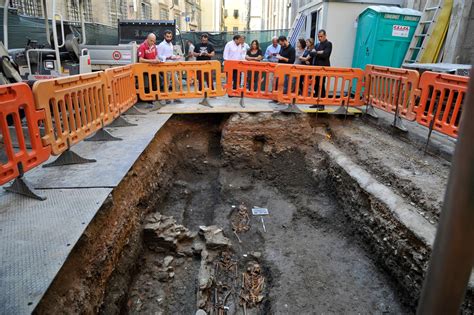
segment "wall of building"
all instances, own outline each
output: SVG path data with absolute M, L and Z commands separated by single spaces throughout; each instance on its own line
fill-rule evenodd
M 264 1 L 263 12 L 263 25 L 264 29 L 272 30 L 273 29 L 283 29 L 290 28 L 293 21 L 290 21 L 291 17 L 290 13 L 292 0 L 270 0 Z
M 361 12 L 367 8 L 368 4 L 361 4 L 333 3 L 329 3 L 326 14 L 327 18 L 326 22 L 323 24 L 323 28 L 327 31 L 328 38 L 333 44 L 333 50 L 331 58 L 331 65 L 342 67 L 351 67 L 356 34 L 357 29 L 355 25 L 356 20 Z
M 222 20 L 224 10 L 223 1 L 221 0 L 201 0 L 201 31 L 221 31 L 223 28 L 223 18 Z
M 225 1 L 224 6 L 224 29 L 230 32 L 235 31 L 242 31 L 248 29 L 249 15 L 249 11 L 248 0 L 243 0 L 241 1 Z M 234 14 L 237 13 L 237 15 Z
M 474 4 L 471 4 L 471 7 L 467 22 L 466 32 L 463 32 L 463 39 L 461 42 L 459 52 L 453 56 L 453 62 L 457 63 L 466 64 L 474 64 Z
M 257 30 L 262 30 L 264 26 L 262 17 L 263 11 L 263 0 L 249 0 L 250 14 L 250 30 L 254 31 Z
M 185 30 L 197 30 L 201 29 L 201 0 L 100 0 L 83 0 L 85 7 L 85 11 L 86 21 L 96 23 L 112 26 L 117 26 L 117 19 L 176 19 L 179 28 Z M 65 20 L 78 20 L 77 0 L 56 0 L 56 8 L 55 13 L 61 14 Z M 12 6 L 19 8 L 19 13 L 32 16 L 43 17 L 41 1 L 33 0 L 26 0 L 33 4 L 29 7 L 32 7 L 34 3 L 39 9 L 26 11 L 23 1 L 18 1 L 12 0 Z M 52 0 L 46 0 L 48 16 L 52 17 Z M 186 17 L 189 17 L 189 22 L 186 21 Z

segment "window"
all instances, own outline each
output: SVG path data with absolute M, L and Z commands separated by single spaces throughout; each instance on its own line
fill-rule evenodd
M 168 10 L 164 8 L 160 8 L 160 20 L 168 20 Z
M 179 0 L 173 0 L 173 2 L 175 6 L 179 6 Z
M 115 25 L 120 18 L 120 20 L 127 19 L 128 15 L 127 13 L 127 9 L 126 0 L 109 0 L 110 2 L 110 16 L 109 14 L 111 25 Z
M 152 17 L 151 7 L 150 3 L 142 2 L 141 5 L 141 19 L 151 19 Z
M 224 18 L 227 18 L 228 16 L 228 10 L 226 9 L 224 9 Z
M 238 32 L 238 27 L 233 27 L 233 31 L 236 32 Z
M 11 0 L 10 3 L 10 7 L 17 9 L 18 13 L 24 15 L 39 17 L 43 17 L 43 12 L 41 2 L 36 0 Z
M 227 32 L 228 30 L 227 26 L 224 26 L 224 32 Z
M 233 18 L 238 18 L 239 16 L 239 10 L 234 10 L 233 16 L 235 17 Z
M 176 21 L 176 25 L 178 29 L 181 29 L 181 19 L 179 14 L 175 14 L 174 18 Z
M 68 20 L 73 21 L 79 21 L 81 20 L 80 15 L 80 13 L 78 1 L 74 0 L 68 0 L 67 3 L 67 16 Z M 93 21 L 92 16 L 92 7 L 91 0 L 84 0 L 83 3 L 83 8 L 84 20 L 88 22 L 92 22 Z

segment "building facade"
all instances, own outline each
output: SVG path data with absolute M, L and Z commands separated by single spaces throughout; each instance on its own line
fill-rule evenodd
M 201 0 L 201 31 L 216 32 L 223 31 L 224 27 L 224 18 L 223 20 L 224 12 L 224 0 Z
M 230 1 L 228 0 L 224 2 L 224 13 L 223 17 L 224 23 L 224 31 L 235 32 L 249 30 L 250 26 L 250 13 L 249 0 L 237 1 Z
M 117 26 L 117 19 L 134 19 L 175 20 L 179 29 L 188 31 L 201 29 L 201 5 L 200 0 L 56 0 L 56 8 L 55 13 L 60 14 L 64 20 L 71 21 L 80 21 L 79 1 L 83 4 L 85 21 L 88 22 L 102 24 L 110 26 Z M 18 14 L 37 17 L 43 17 L 43 12 L 42 1 L 36 0 L 10 0 L 10 7 L 18 10 Z M 52 0 L 46 0 L 46 5 L 49 19 L 52 15 Z
M 253 31 L 265 29 L 263 28 L 265 27 L 264 22 L 263 7 L 265 1 L 261 0 L 249 0 L 250 19 L 249 24 L 249 29 Z
M 263 29 L 269 30 L 278 29 L 287 29 L 291 27 L 293 20 L 291 17 L 291 12 L 293 5 L 291 0 L 271 0 L 267 1 L 263 1 L 263 12 L 262 16 L 264 17 L 263 24 Z

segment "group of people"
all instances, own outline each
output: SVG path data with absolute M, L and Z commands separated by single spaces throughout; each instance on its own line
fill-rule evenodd
M 234 35 L 233 39 L 226 44 L 224 49 L 223 56 L 224 62 L 228 60 L 244 60 L 257 62 L 264 61 L 285 64 L 292 64 L 320 66 L 330 66 L 330 58 L 332 50 L 332 43 L 327 40 L 327 35 L 325 30 L 318 31 L 318 43 L 316 44 L 313 38 L 305 39 L 299 39 L 294 48 L 289 42 L 286 36 L 272 37 L 272 43 L 266 49 L 264 54 L 260 46 L 258 40 L 254 40 L 248 45 L 245 40 L 245 36 L 238 35 Z M 164 40 L 156 47 L 156 36 L 151 32 L 145 41 L 139 46 L 138 53 L 139 62 L 149 63 L 153 63 L 177 61 L 182 57 L 173 54 L 173 35 L 171 31 L 164 31 Z M 188 50 L 186 56 L 186 60 L 191 61 L 196 61 L 211 60 L 215 55 L 215 48 L 209 41 L 209 34 L 203 33 L 200 38 L 200 42 L 195 44 L 187 40 Z M 324 77 L 321 83 L 319 76 L 315 80 L 314 97 L 325 97 L 326 94 Z M 205 72 L 204 79 L 209 87 L 213 86 L 212 80 Z M 235 89 L 238 81 L 236 72 L 233 76 L 233 83 Z M 286 93 L 288 86 L 287 80 L 284 81 L 284 93 Z M 304 82 L 300 79 L 299 88 L 301 94 Z M 256 90 L 259 78 L 255 77 L 255 81 L 253 85 Z M 202 83 L 199 79 L 199 89 L 202 89 Z M 201 78 L 201 74 L 197 72 L 197 78 Z M 247 86 L 251 85 L 249 80 Z

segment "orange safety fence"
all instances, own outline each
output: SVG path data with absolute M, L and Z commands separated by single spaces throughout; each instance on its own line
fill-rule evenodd
M 275 76 L 278 81 L 278 86 L 277 101 L 285 103 L 292 103 L 293 101 L 297 104 L 333 105 L 338 106 L 361 106 L 365 104 L 364 100 L 361 94 L 363 82 L 364 73 L 361 69 L 311 66 L 297 65 L 277 65 L 275 72 Z
M 421 93 L 419 104 L 417 108 L 417 112 L 416 121 L 420 124 L 452 137 L 457 137 L 459 124 L 461 119 L 462 109 L 462 105 L 466 95 L 469 77 L 431 72 L 427 72 L 422 73 L 419 86 Z
M 416 119 L 415 104 L 415 90 L 417 89 L 419 81 L 419 75 L 417 71 L 405 69 L 386 67 L 381 66 L 367 65 L 365 71 L 365 94 L 367 103 L 375 107 L 390 113 L 395 113 L 398 109 L 398 115 L 408 120 L 412 121 Z
M 226 88 L 228 96 L 242 96 L 251 98 L 274 99 L 276 94 L 276 81 L 274 78 L 274 74 L 277 64 L 268 62 L 240 61 L 229 60 L 224 62 L 224 71 L 226 74 Z
M 105 75 L 107 79 L 108 86 L 112 95 L 111 110 L 114 118 L 118 117 L 122 113 L 126 111 L 131 107 L 137 102 L 137 98 L 134 77 L 132 65 L 110 68 L 105 70 Z
M 45 135 L 42 139 L 46 145 L 51 145 L 52 153 L 58 155 L 65 151 L 71 146 L 79 142 L 104 126 L 112 122 L 113 118 L 113 114 L 110 110 L 110 105 L 112 97 L 107 86 L 107 81 L 104 72 L 93 73 L 53 79 L 37 81 L 33 87 L 33 92 L 37 109 L 44 109 L 46 117 L 45 120 Z
M 215 60 L 213 61 L 173 62 L 154 64 L 138 63 L 133 65 L 133 69 L 136 82 L 136 93 L 142 101 L 167 100 L 185 98 L 201 98 L 206 96 L 210 97 L 225 96 L 225 90 L 222 86 L 221 79 L 221 63 Z
M 45 119 L 45 114 L 43 110 L 36 110 L 34 105 L 33 96 L 28 85 L 24 83 L 16 83 L 14 84 L 0 86 L 0 185 L 2 185 L 44 162 L 48 159 L 51 153 L 51 148 L 48 146 L 43 146 L 39 126 Z M 22 115 L 26 123 L 26 128 L 22 127 Z M 32 148 L 27 147 L 28 139 Z

